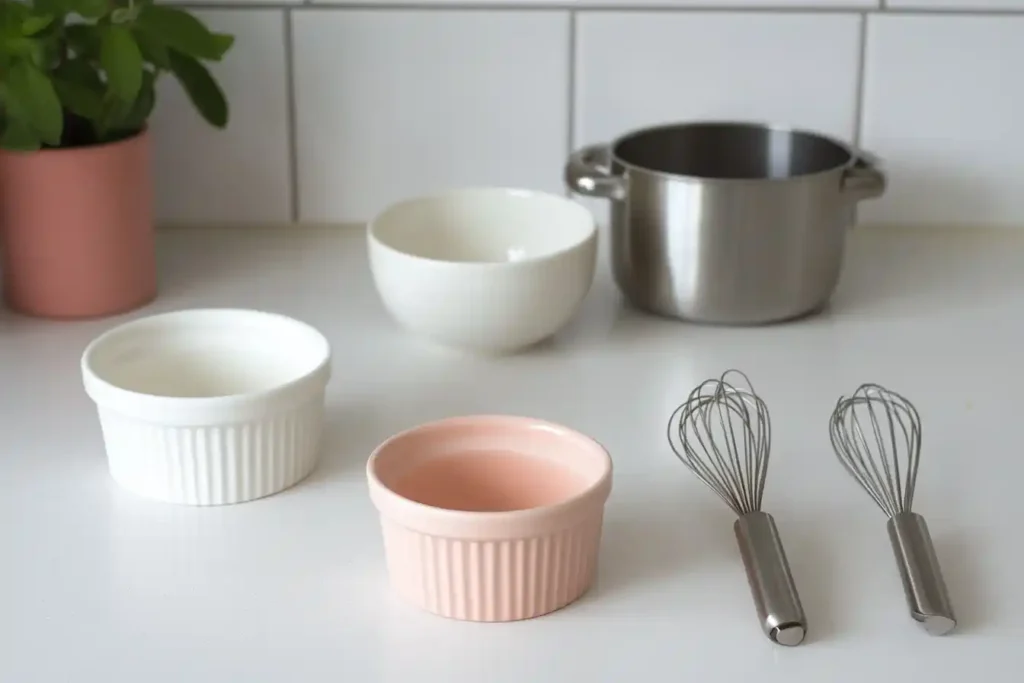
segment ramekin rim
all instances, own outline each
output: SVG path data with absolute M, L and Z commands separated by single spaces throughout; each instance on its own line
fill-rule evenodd
M 472 414 L 436 419 L 407 428 L 390 436 L 373 449 L 367 461 L 366 474 L 372 488 L 396 505 L 440 521 L 448 521 L 465 523 L 526 521 L 537 518 L 547 518 L 572 510 L 589 499 L 609 495 L 614 466 L 610 453 L 606 447 L 594 438 L 570 427 L 544 419 L 512 414 Z M 556 503 L 518 510 L 504 511 L 474 511 L 454 510 L 423 504 L 400 495 L 384 484 L 377 475 L 374 466 L 380 454 L 385 448 L 399 439 L 424 429 L 438 426 L 478 420 L 497 420 L 509 424 L 538 425 L 557 429 L 591 444 L 602 457 L 604 470 L 594 481 L 582 490 Z
M 128 400 L 144 404 L 157 404 L 168 407 L 185 407 L 196 410 L 205 406 L 223 408 L 238 405 L 246 405 L 267 400 L 307 383 L 318 376 L 326 375 L 325 380 L 330 378 L 333 352 L 329 341 L 324 334 L 310 324 L 283 314 L 256 309 L 225 307 L 206 307 L 181 309 L 140 317 L 115 326 L 105 331 L 90 341 L 82 352 L 80 365 L 87 393 L 98 404 L 102 403 L 95 393 L 105 394 L 108 400 L 119 402 Z M 114 337 L 129 331 L 132 327 L 161 318 L 182 317 L 195 314 L 219 314 L 242 315 L 272 319 L 278 322 L 301 328 L 321 343 L 322 359 L 311 369 L 287 381 L 268 388 L 255 391 L 206 397 L 191 397 L 167 396 L 136 391 L 116 385 L 103 377 L 93 369 L 91 362 L 97 350 Z

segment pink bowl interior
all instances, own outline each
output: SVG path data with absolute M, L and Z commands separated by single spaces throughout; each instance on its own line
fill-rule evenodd
M 458 418 L 430 424 L 399 435 L 384 444 L 377 452 L 372 468 L 381 484 L 399 496 L 434 508 L 478 512 L 507 512 L 555 505 L 577 497 L 597 486 L 610 471 L 609 457 L 601 446 L 583 435 L 548 423 L 522 418 Z

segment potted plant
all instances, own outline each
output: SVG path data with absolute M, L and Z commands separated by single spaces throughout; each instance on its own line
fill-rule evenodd
M 205 24 L 184 9 L 159 5 L 147 0 L 0 0 L 0 247 L 4 299 L 9 307 L 27 314 L 53 318 L 79 318 L 109 315 L 131 310 L 152 300 L 157 292 L 153 223 L 153 195 L 147 122 L 154 108 L 158 78 L 170 73 L 179 81 L 202 117 L 214 127 L 225 128 L 229 109 L 222 90 L 204 63 L 220 61 L 232 46 L 235 37 L 209 30 Z

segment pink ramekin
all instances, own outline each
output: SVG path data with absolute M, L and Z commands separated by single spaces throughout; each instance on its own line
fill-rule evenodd
M 401 598 L 441 616 L 470 621 L 509 621 L 532 618 L 560 609 L 579 598 L 592 584 L 595 574 L 605 504 L 612 487 L 612 462 L 606 450 L 595 441 L 566 427 L 530 418 L 506 416 L 473 416 L 452 418 L 425 424 L 390 437 L 373 452 L 366 466 L 370 497 L 380 514 L 387 567 L 392 586 Z

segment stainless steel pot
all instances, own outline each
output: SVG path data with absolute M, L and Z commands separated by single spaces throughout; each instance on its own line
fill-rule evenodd
M 790 319 L 816 311 L 828 302 L 837 284 L 842 265 L 846 229 L 854 222 L 856 201 L 883 195 L 887 177 L 869 157 L 838 141 L 813 133 L 748 123 L 702 122 L 649 128 L 627 134 L 611 144 L 586 146 L 569 156 L 564 179 L 574 193 L 611 200 L 613 273 L 618 286 L 634 305 L 651 313 L 699 322 L 727 324 L 760 324 Z

